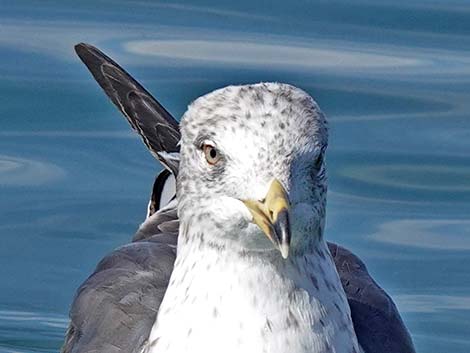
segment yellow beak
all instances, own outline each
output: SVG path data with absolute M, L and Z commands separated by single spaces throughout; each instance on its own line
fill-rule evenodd
M 258 225 L 272 243 L 280 250 L 281 254 L 284 259 L 288 257 L 291 235 L 289 219 L 289 202 L 287 193 L 281 183 L 276 178 L 272 182 L 264 201 L 250 200 L 245 200 L 243 201 L 253 216 L 253 222 Z

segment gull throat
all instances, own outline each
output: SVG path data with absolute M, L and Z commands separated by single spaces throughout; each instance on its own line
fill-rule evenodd
M 279 353 L 284 352 L 287 344 L 291 353 L 317 353 L 332 351 L 350 353 L 352 348 L 358 347 L 351 320 L 348 305 L 337 274 L 325 243 L 320 241 L 314 253 L 282 259 L 280 252 L 252 255 L 242 254 L 212 246 L 200 237 L 192 233 L 188 238 L 193 240 L 178 245 L 178 255 L 168 289 L 151 332 L 148 344 L 143 352 L 148 353 L 197 352 L 256 352 Z

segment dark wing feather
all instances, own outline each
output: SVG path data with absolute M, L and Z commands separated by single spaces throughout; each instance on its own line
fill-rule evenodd
M 122 247 L 113 252 L 101 261 L 94 272 L 81 286 L 77 292 L 71 308 L 70 315 L 71 320 L 62 349 L 62 353 L 137 353 L 148 338 L 157 313 L 167 287 L 174 263 L 176 254 L 176 236 L 160 234 L 147 241 L 136 242 Z
M 354 328 L 360 344 L 365 353 L 414 353 L 415 350 L 410 336 L 391 297 L 373 280 L 363 262 L 355 255 L 348 250 L 333 243 L 328 243 L 329 248 L 332 255 L 350 306 Z
M 176 175 L 178 166 L 173 166 L 162 154 L 179 151 L 178 141 L 180 140 L 179 124 L 165 108 L 144 88 L 123 69 L 110 58 L 96 48 L 88 44 L 81 43 L 75 46 L 76 53 L 88 68 L 106 94 L 125 116 L 134 130 L 138 132 L 145 144 L 154 156 L 159 160 Z
M 176 197 L 176 182 L 174 177 L 168 170 L 164 169 L 158 174 L 156 178 L 152 190 L 152 194 L 148 206 L 148 210 L 147 215 L 148 217 L 152 215 L 160 209 L 168 204 L 172 199 Z

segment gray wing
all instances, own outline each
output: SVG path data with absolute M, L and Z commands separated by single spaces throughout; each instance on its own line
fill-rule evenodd
M 63 353 L 80 353 L 91 352 L 96 353 L 129 353 L 139 352 L 142 346 L 148 338 L 169 281 L 176 255 L 176 235 L 169 233 L 161 233 L 143 241 L 135 242 L 117 249 L 102 260 L 92 275 L 81 285 L 76 294 L 70 313 L 71 320 L 62 349 Z
M 70 323 L 61 353 L 138 353 L 148 338 L 157 313 L 164 296 L 174 265 L 179 224 L 174 200 L 152 215 L 140 226 L 131 243 L 116 250 L 101 260 L 94 272 L 77 290 L 70 312 Z M 155 184 L 165 183 L 169 176 L 166 172 L 158 179 Z M 164 185 L 155 185 L 153 190 L 163 190 Z
M 367 353 L 414 353 L 415 351 L 411 338 L 392 299 L 372 278 L 363 262 L 355 255 L 348 250 L 333 243 L 327 243 L 333 258 L 349 303 L 355 331 L 362 349 Z

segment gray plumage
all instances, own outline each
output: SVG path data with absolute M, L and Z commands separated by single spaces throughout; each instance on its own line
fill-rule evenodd
M 94 272 L 77 291 L 70 314 L 71 320 L 62 353 L 107 352 L 139 352 L 148 337 L 167 287 L 175 259 L 178 236 L 178 218 L 174 201 L 157 211 L 161 207 L 159 194 L 170 176 L 167 171 L 156 180 L 153 190 L 150 206 L 150 216 L 134 235 L 133 242 L 114 251 L 100 262 Z M 359 258 L 347 250 L 333 243 L 327 243 L 332 255 L 350 306 L 355 331 L 361 346 L 366 353 L 413 353 L 414 349 L 411 339 L 392 300 L 377 284 L 370 276 L 365 266 Z M 152 123 L 149 115 L 145 115 L 145 119 L 139 121 L 139 114 L 132 111 L 132 107 L 141 107 L 139 104 L 130 105 L 120 100 L 144 96 L 146 101 L 155 99 L 144 89 L 144 95 L 135 94 L 131 95 L 120 89 L 120 94 L 111 96 L 108 91 L 116 92 L 104 74 L 103 65 L 109 65 L 126 74 L 113 75 L 114 86 L 125 87 L 130 76 L 115 63 L 95 48 L 81 44 L 77 51 L 116 105 L 129 107 L 122 111 L 128 116 L 132 116 L 134 121 L 133 125 L 142 125 L 146 128 L 135 129 L 145 141 L 154 141 L 152 145 L 168 147 L 168 152 L 176 152 L 178 138 L 172 135 L 165 144 L 157 144 L 162 132 L 156 133 L 157 126 L 149 127 Z M 166 163 L 159 154 L 159 160 L 176 175 L 177 163 Z M 143 88 L 132 80 L 131 90 L 135 91 Z M 179 132 L 171 122 L 171 133 Z M 127 82 L 122 83 L 115 81 L 116 77 Z M 85 61 L 92 54 L 93 61 Z M 163 121 L 157 118 L 159 125 Z
M 333 258 L 349 303 L 355 331 L 362 349 L 367 353 L 379 352 L 390 353 L 407 352 L 411 353 L 415 351 L 409 334 L 392 299 L 374 280 L 369 274 L 365 265 L 358 257 L 348 250 L 336 244 L 329 242 L 328 247 Z

